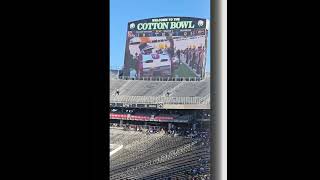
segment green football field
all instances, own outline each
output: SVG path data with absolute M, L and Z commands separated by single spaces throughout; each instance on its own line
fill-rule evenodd
M 196 74 L 192 71 L 183 63 L 181 63 L 178 68 L 174 71 L 173 76 L 174 77 L 178 76 L 179 77 L 196 77 Z

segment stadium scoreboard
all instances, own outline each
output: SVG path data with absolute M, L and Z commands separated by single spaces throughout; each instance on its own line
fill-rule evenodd
M 209 22 L 207 19 L 191 17 L 162 17 L 158 18 L 151 18 L 129 22 L 127 28 L 127 34 L 123 72 L 123 76 L 139 79 L 145 77 L 192 77 L 203 78 L 205 74 L 205 70 L 207 53 L 207 41 Z

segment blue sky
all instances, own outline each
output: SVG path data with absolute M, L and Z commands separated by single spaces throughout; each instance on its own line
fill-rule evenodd
M 142 19 L 158 17 L 167 16 L 178 16 L 197 17 L 201 18 L 210 19 L 210 0 L 163 0 L 159 1 L 145 0 L 110 0 L 110 67 L 117 67 L 122 66 L 124 62 L 125 42 L 127 26 L 128 22 Z M 209 71 L 210 67 L 210 35 L 208 38 L 208 54 L 207 58 L 206 71 Z

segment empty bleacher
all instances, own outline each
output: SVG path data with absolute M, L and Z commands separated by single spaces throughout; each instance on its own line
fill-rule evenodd
M 170 104 L 210 104 L 210 82 L 209 77 L 201 81 L 155 81 L 133 80 L 128 80 L 114 79 L 110 78 L 110 98 L 111 102 L 119 102 L 128 103 L 132 102 L 141 103 L 151 103 L 160 102 Z M 119 90 L 119 95 L 116 94 L 116 90 Z

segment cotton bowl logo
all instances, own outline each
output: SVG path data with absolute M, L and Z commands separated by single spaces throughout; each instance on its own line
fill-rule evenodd
M 198 26 L 201 26 L 199 27 L 203 26 L 204 22 L 201 20 L 198 21 Z
M 133 23 L 130 24 L 130 29 L 131 29 L 135 28 L 135 24 Z

